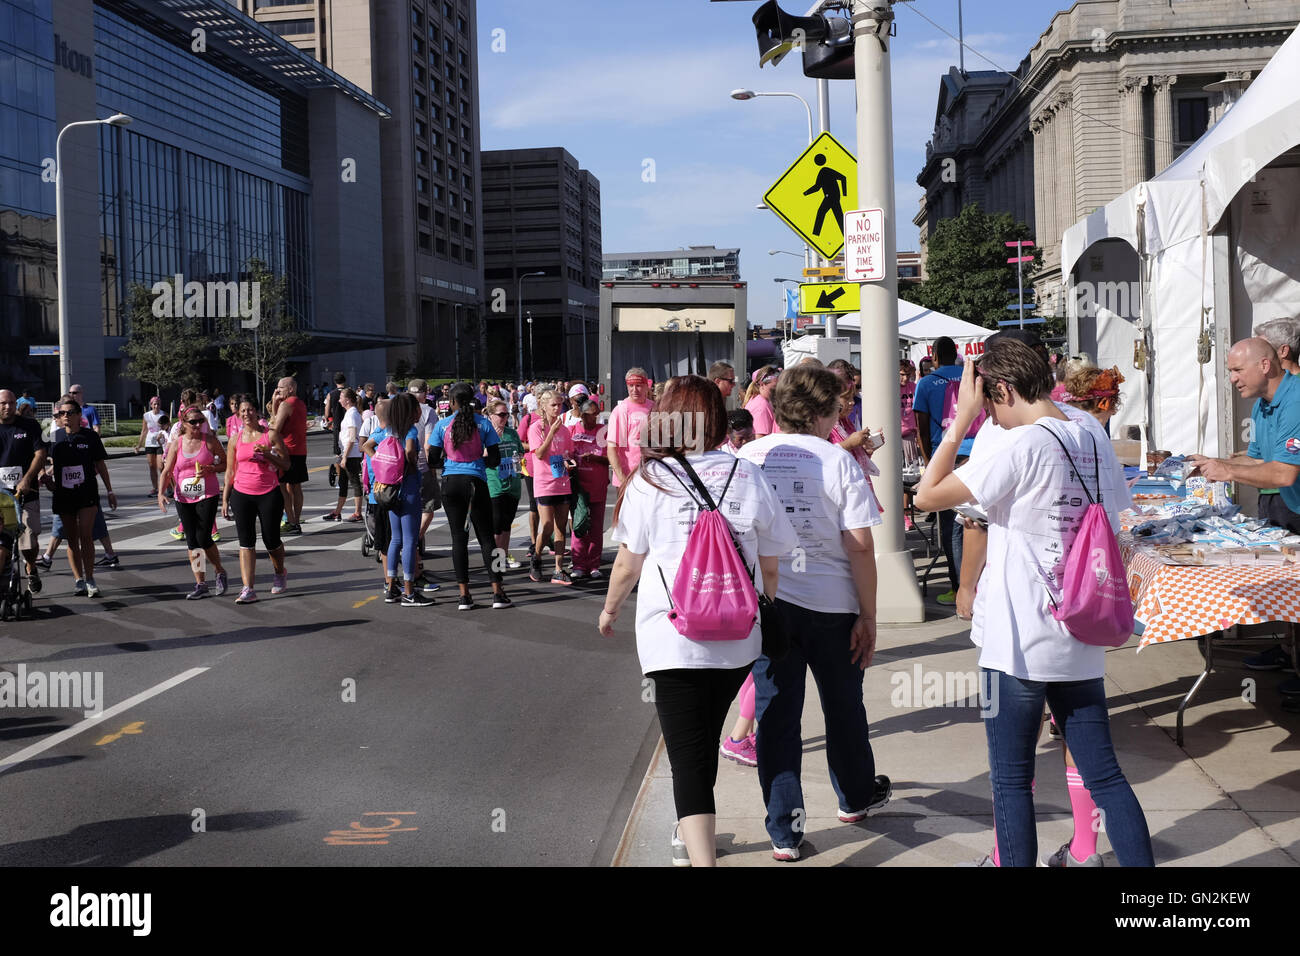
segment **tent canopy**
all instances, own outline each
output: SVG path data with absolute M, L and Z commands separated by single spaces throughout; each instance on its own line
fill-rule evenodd
M 899 337 L 913 341 L 930 341 L 946 335 L 956 341 L 976 340 L 981 342 L 995 331 L 898 298 Z M 841 315 L 837 323 L 840 329 L 860 330 L 860 315 L 857 311 Z

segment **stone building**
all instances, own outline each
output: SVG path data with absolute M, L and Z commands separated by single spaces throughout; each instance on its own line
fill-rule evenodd
M 951 70 L 941 79 L 934 130 L 917 182 L 926 190 L 914 222 L 919 227 L 923 264 L 928 236 L 939 220 L 956 215 L 965 204 L 979 203 L 986 212 L 1006 212 L 1029 224 L 1043 256 L 1041 270 L 1034 278 L 1039 300 L 1059 301 L 1061 237 L 1066 228 L 1134 185 L 1159 173 L 1221 117 L 1298 24 L 1296 0 L 1079 0 L 1067 10 L 1056 13 L 1041 37 L 1013 72 Z

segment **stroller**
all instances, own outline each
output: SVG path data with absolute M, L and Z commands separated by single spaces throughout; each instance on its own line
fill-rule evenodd
M 0 491 L 0 547 L 8 553 L 6 565 L 0 569 L 0 621 L 18 620 L 32 615 L 32 597 L 26 576 L 23 572 L 22 560 L 17 551 L 17 544 L 24 530 L 22 510 L 14 495 Z

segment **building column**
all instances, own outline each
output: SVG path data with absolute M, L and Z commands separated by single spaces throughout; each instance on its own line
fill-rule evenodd
M 1075 162 L 1074 119 L 1071 94 L 1067 92 L 1060 95 L 1054 103 L 1056 110 L 1058 168 L 1061 174 L 1054 178 L 1058 186 L 1056 228 L 1051 239 L 1058 244 L 1066 228 L 1074 224 L 1077 216 L 1076 203 L 1076 188 L 1077 174 Z
M 1146 179 L 1144 164 L 1144 143 L 1147 132 L 1143 119 L 1143 90 L 1148 82 L 1147 76 L 1131 76 L 1123 79 L 1118 89 L 1121 103 L 1121 119 L 1123 141 L 1121 145 L 1122 165 L 1122 192 Z
M 1030 223 L 1036 242 L 1046 233 L 1040 220 L 1045 207 L 1043 198 L 1045 190 L 1042 176 L 1038 175 L 1038 171 L 1049 168 L 1046 163 L 1046 133 L 1044 115 L 1040 115 L 1031 121 L 1031 127 L 1035 174 L 1032 180 L 1032 188 L 1034 220 Z
M 1151 78 L 1154 94 L 1154 144 L 1155 168 L 1152 175 L 1159 175 L 1174 159 L 1173 122 L 1171 88 L 1177 81 L 1177 75 L 1158 75 Z
M 1042 196 L 1042 208 L 1038 215 L 1038 220 L 1041 226 L 1038 242 L 1044 249 L 1052 244 L 1056 229 L 1058 204 L 1057 199 L 1057 181 L 1055 175 L 1045 175 L 1041 177 L 1043 189 Z M 1044 156 L 1043 171 L 1059 169 L 1058 123 L 1050 105 L 1044 114 Z

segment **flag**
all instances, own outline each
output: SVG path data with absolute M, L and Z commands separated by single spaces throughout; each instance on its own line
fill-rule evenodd
M 797 319 L 798 315 L 799 299 L 799 292 L 797 288 L 788 288 L 783 290 L 785 301 L 785 313 L 783 318 L 789 320 Z

